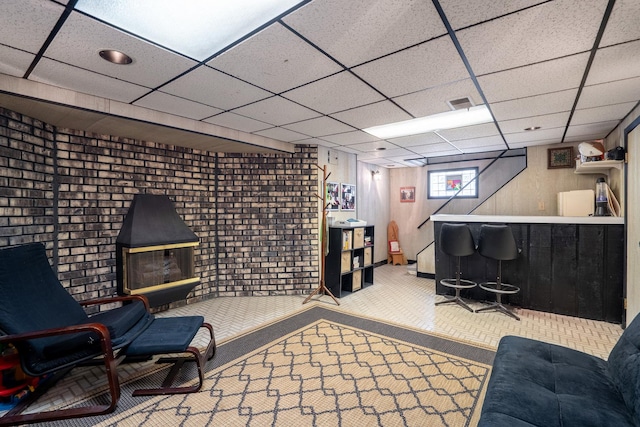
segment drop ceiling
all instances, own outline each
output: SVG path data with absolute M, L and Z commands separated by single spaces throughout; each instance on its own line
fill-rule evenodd
M 221 49 L 193 57 L 79 10 L 76 1 L 12 0 L 3 3 L 0 18 L 0 105 L 57 125 L 214 151 L 292 151 L 295 144 L 315 144 L 355 154 L 361 161 L 387 167 L 416 166 L 415 159 L 605 138 L 639 103 L 640 90 L 640 3 L 636 0 L 573 0 L 498 2 L 494 0 L 402 0 L 304 0 L 270 22 Z M 474 105 L 488 104 L 494 118 L 493 123 L 383 140 L 362 132 L 363 128 L 449 111 L 448 101 L 468 96 Z M 102 60 L 97 52 L 114 48 L 134 58 L 131 65 L 116 65 Z M 175 7 L 186 8 L 187 2 L 175 2 Z M 539 125 L 539 131 L 523 130 Z

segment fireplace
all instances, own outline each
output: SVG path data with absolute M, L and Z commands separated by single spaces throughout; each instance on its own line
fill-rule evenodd
M 198 238 L 181 219 L 168 196 L 139 194 L 135 195 L 116 241 L 116 257 L 118 293 L 122 295 L 143 294 L 148 298 L 151 306 L 156 307 L 184 299 L 200 280 L 195 273 L 195 250 L 199 244 Z

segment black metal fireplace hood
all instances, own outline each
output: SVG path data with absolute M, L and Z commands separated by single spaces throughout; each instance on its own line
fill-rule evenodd
M 185 224 L 176 211 L 171 200 L 165 195 L 139 194 L 135 195 L 115 243 L 131 248 L 140 247 L 192 242 L 199 240 L 193 231 Z

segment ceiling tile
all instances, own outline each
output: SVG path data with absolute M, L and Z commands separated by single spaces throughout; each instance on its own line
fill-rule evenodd
M 416 153 L 412 152 L 412 151 L 400 148 L 390 149 L 383 151 L 368 150 L 366 146 L 361 148 L 366 148 L 361 150 L 359 149 L 362 147 L 355 146 L 350 146 L 347 148 L 356 149 L 363 152 L 359 154 L 359 158 L 367 159 L 378 158 L 386 158 L 401 157 L 405 158 L 410 157 L 415 157 Z
M 520 0 L 516 2 L 503 2 L 492 0 L 475 0 L 471 2 L 456 0 L 439 0 L 440 3 L 453 29 L 455 30 L 495 18 L 543 2 L 542 0 Z
M 460 140 L 452 142 L 451 145 L 461 150 L 466 151 L 469 149 L 472 149 L 486 147 L 495 147 L 491 149 L 505 149 L 507 148 L 501 136 L 497 135 L 498 136 L 490 136 L 486 137 L 472 138 L 465 140 Z M 499 147 L 501 148 L 494 148 Z
M 433 145 L 440 144 L 444 142 L 440 136 L 432 132 L 421 134 L 389 139 L 389 142 L 401 147 L 409 148 L 414 149 L 414 147 L 428 145 Z
M 333 143 L 340 145 L 347 145 L 360 143 L 364 142 L 381 141 L 380 139 L 374 136 L 362 131 L 353 131 L 333 135 L 323 136 L 322 139 L 326 140 Z
M 412 147 L 412 151 L 422 155 L 430 155 L 437 154 L 441 155 L 445 153 L 453 155 L 457 154 L 461 154 L 461 151 L 457 149 L 449 143 L 438 143 L 436 144 L 430 144 Z
M 489 103 L 538 95 L 579 87 L 590 55 L 585 53 L 553 60 L 478 77 L 479 84 Z
M 65 64 L 53 61 L 43 57 L 32 73 L 30 79 L 36 81 L 73 90 L 79 92 L 127 103 L 131 102 L 147 93 L 149 90 L 144 87 L 75 67 Z
M 628 102 L 630 103 L 625 103 L 578 110 L 575 111 L 571 121 L 571 125 L 580 125 L 605 121 L 621 120 L 638 104 L 635 102 Z
M 394 97 L 464 79 L 469 77 L 466 68 L 448 35 L 420 45 L 382 58 L 352 69 L 357 74 L 388 97 Z
M 413 118 L 408 114 L 389 101 L 380 102 L 337 113 L 331 115 L 332 117 L 360 129 L 405 120 Z
M 449 101 L 466 97 L 470 98 L 474 105 L 479 105 L 483 104 L 482 99 L 471 79 L 465 79 L 456 82 L 445 84 L 428 89 L 397 97 L 393 99 L 396 103 L 412 114 L 416 117 L 421 117 L 444 112 L 452 110 L 446 102 Z
M 537 6 L 457 32 L 457 36 L 475 74 L 479 75 L 499 71 L 582 52 L 589 51 L 592 47 L 608 0 L 595 0 L 580 3 L 579 13 L 576 13 L 576 0 L 559 0 L 551 2 L 546 2 Z
M 200 120 L 222 112 L 222 110 L 204 105 L 199 103 L 167 94 L 159 91 L 155 91 L 134 102 L 134 104 L 151 109 L 168 113 L 183 117 L 187 117 L 196 120 Z
M 500 102 L 491 104 L 491 109 L 498 123 L 504 120 L 509 120 L 565 112 L 571 111 L 577 93 L 577 89 L 572 89 L 554 93 L 535 96 L 508 101 Z
M 568 122 L 570 113 L 567 110 L 566 112 L 530 117 L 519 119 L 501 121 L 499 124 L 503 134 L 516 133 L 523 132 L 525 128 L 538 126 L 542 129 L 557 128 L 565 126 Z
M 291 141 L 297 144 L 309 145 L 313 145 L 324 146 L 330 148 L 336 147 L 339 145 L 323 140 L 325 139 L 315 138 L 306 138 L 308 139 L 304 139 L 293 141 Z M 330 162 L 328 158 L 327 163 Z
M 394 149 L 398 149 L 399 147 L 387 141 L 381 140 L 376 141 L 354 144 L 349 144 L 348 146 L 353 149 L 364 152 L 376 151 L 382 154 L 386 155 L 386 152 Z M 378 150 L 381 148 L 385 150 Z
M 586 86 L 583 90 L 577 105 L 577 109 L 583 109 L 601 106 L 621 103 L 632 102 L 640 100 L 640 77 L 634 78 L 590 86 Z
M 312 2 L 283 19 L 289 25 L 320 48 L 346 66 L 351 67 L 446 33 L 445 29 L 432 3 L 424 1 L 370 0 L 327 0 Z
M 512 149 L 516 149 L 530 147 L 535 146 L 548 145 L 557 144 L 559 140 L 555 139 L 551 139 L 553 140 L 547 140 L 533 141 L 514 143 L 510 144 L 510 148 Z M 566 139 L 565 140 L 565 142 L 569 142 Z
M 505 150 L 506 148 L 504 144 L 497 144 L 493 145 L 487 144 L 488 145 L 476 146 L 471 146 L 467 147 L 462 150 L 464 154 L 471 153 L 479 153 L 495 151 Z M 509 147 L 512 148 L 514 147 Z
M 600 122 L 581 125 L 571 125 L 568 129 L 566 135 L 568 138 L 577 137 L 584 137 L 588 139 L 599 138 L 603 135 L 607 134 L 617 126 L 619 122 L 617 119 L 612 121 Z
M 499 131 L 493 122 L 484 124 L 462 127 L 460 128 L 441 130 L 437 132 L 448 141 L 453 141 L 464 140 L 472 138 L 476 138 L 499 135 Z
M 269 92 L 263 90 L 205 66 L 201 66 L 181 77 L 162 87 L 162 91 L 181 97 L 189 99 L 225 110 L 234 108 L 272 96 Z
M 2 3 L 2 13 L 0 13 L 0 39 L 3 45 L 11 46 L 31 53 L 36 54 L 47 38 L 65 9 L 65 8 L 51 1 L 33 0 L 8 1 Z M 1 62 L 5 63 L 5 58 L 2 56 Z
M 255 134 L 278 140 L 287 142 L 296 141 L 307 138 L 307 136 L 290 130 L 279 127 L 276 127 L 268 129 L 255 132 Z
M 46 51 L 45 56 L 52 59 L 116 78 L 148 87 L 154 88 L 164 83 L 170 79 L 196 65 L 194 61 L 187 59 L 132 36 L 77 12 L 72 12 Z M 99 57 L 98 52 L 104 49 L 114 49 L 127 54 L 134 60 L 130 65 L 120 65 L 111 63 Z
M 513 143 L 548 140 L 552 140 L 558 143 L 562 141 L 562 137 L 565 129 L 563 124 L 563 127 L 552 128 L 548 128 L 532 131 L 523 131 L 515 133 L 505 134 L 504 136 L 510 146 Z
M 598 49 L 589 73 L 586 84 L 589 85 L 626 79 L 640 76 L 640 40 L 637 41 L 609 47 L 602 49 Z
M 640 3 L 636 0 L 616 0 L 615 4 L 600 43 L 600 47 L 607 46 L 627 41 L 640 39 L 640 27 L 638 24 L 638 19 L 640 16 Z
M 298 88 L 283 94 L 282 96 L 325 114 L 329 114 L 367 104 L 370 104 L 384 99 L 381 95 L 372 89 L 349 72 L 345 71 Z
M 0 45 L 0 73 L 6 74 L 18 77 L 23 77 L 28 68 L 35 57 L 35 55 L 17 49 L 13 49 L 4 45 Z
M 323 137 L 323 136 L 349 132 L 355 130 L 350 126 L 346 125 L 336 120 L 329 117 L 324 116 L 313 119 L 290 124 L 282 127 L 310 136 L 317 137 Z
M 272 125 L 254 119 L 230 112 L 226 112 L 206 119 L 203 121 L 213 124 L 250 133 L 270 128 Z
M 279 93 L 340 71 L 341 67 L 322 53 L 281 25 L 276 23 L 209 62 L 208 65 L 275 93 Z M 248 66 L 254 63 L 258 66 Z
M 274 125 L 279 126 L 313 118 L 319 116 L 319 114 L 309 109 L 277 96 L 272 97 L 234 110 L 235 113 L 254 118 Z

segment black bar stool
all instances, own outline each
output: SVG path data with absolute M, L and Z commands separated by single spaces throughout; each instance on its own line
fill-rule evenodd
M 514 318 L 520 320 L 518 316 L 506 308 L 502 303 L 502 295 L 515 294 L 519 292 L 520 288 L 510 284 L 502 283 L 501 270 L 502 261 L 513 260 L 517 258 L 519 253 L 514 236 L 510 227 L 506 225 L 485 225 L 481 226 L 480 235 L 478 245 L 478 252 L 484 257 L 498 261 L 497 274 L 496 282 L 485 282 L 478 284 L 481 288 L 496 295 L 496 302 L 488 306 L 475 310 L 478 312 L 489 310 L 496 310 Z
M 440 280 L 440 284 L 447 287 L 455 289 L 455 297 L 438 302 L 434 305 L 439 305 L 449 303 L 456 303 L 460 305 L 471 312 L 475 312 L 460 297 L 460 293 L 461 289 L 468 289 L 476 287 L 478 283 L 468 280 L 461 279 L 460 262 L 461 257 L 472 255 L 475 251 L 475 246 L 471 232 L 466 224 L 458 224 L 444 223 L 441 227 L 439 238 L 439 247 L 445 254 L 456 257 L 457 261 L 456 274 L 456 278 L 444 279 Z

